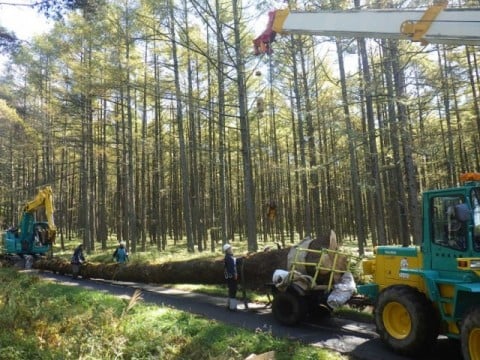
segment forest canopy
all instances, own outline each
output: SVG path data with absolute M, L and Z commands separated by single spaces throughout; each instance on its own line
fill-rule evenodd
M 55 219 L 61 244 L 80 238 L 89 250 L 105 247 L 110 236 L 127 243 L 132 252 L 153 245 L 164 251 L 169 241 L 184 243 L 189 252 L 212 250 L 227 241 L 247 241 L 249 251 L 258 251 L 260 241 L 277 241 L 284 246 L 306 236 L 319 237 L 334 229 L 340 239 L 355 239 L 362 255 L 365 245 L 419 243 L 421 236 L 420 196 L 423 190 L 455 186 L 461 172 L 480 171 L 480 127 L 478 46 L 454 45 L 424 45 L 403 40 L 334 38 L 305 35 L 277 36 L 273 53 L 255 56 L 252 41 L 259 34 L 256 25 L 279 2 L 246 0 L 177 0 L 38 1 L 38 10 L 56 21 L 52 29 L 28 42 L 17 42 L 14 34 L 0 28 L 0 51 L 10 59 L 0 78 L 0 138 L 0 217 L 6 227 L 18 222 L 19 210 L 41 186 L 52 185 L 55 197 Z M 315 0 L 297 5 L 292 1 L 280 5 L 310 10 L 319 8 Z M 352 9 L 355 3 L 331 2 L 332 9 Z

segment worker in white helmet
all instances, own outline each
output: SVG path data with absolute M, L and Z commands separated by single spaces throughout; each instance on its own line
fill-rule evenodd
M 236 299 L 238 275 L 237 271 L 236 260 L 233 254 L 233 247 L 227 243 L 223 246 L 223 250 L 225 254 L 224 263 L 224 273 L 228 288 L 228 301 L 227 308 L 232 311 L 237 311 L 237 303 Z

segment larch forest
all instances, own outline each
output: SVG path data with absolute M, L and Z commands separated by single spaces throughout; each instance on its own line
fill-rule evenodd
M 272 55 L 255 56 L 252 45 L 259 17 L 279 5 L 279 1 L 235 0 L 91 0 L 79 2 L 68 0 L 38 10 L 56 20 L 53 29 L 27 42 L 20 42 L 15 35 L 0 27 L 0 52 L 9 59 L 0 79 L 0 218 L 5 227 L 17 222 L 21 205 L 35 194 L 37 187 L 52 186 L 55 197 L 55 221 L 61 246 L 79 237 L 90 251 L 105 247 L 110 236 L 126 242 L 132 254 L 154 244 L 162 252 L 172 243 L 183 245 L 190 252 L 215 251 L 226 240 L 246 242 L 249 251 L 257 251 L 266 240 L 288 245 L 306 236 L 318 237 L 334 229 L 339 239 L 355 240 L 361 255 L 366 247 L 378 244 L 418 244 L 421 240 L 420 196 L 423 190 L 455 186 L 461 173 L 480 171 L 479 47 L 462 45 L 427 45 L 401 40 L 337 38 L 303 35 L 277 36 Z M 306 9 L 349 9 L 357 5 L 352 2 L 287 1 L 280 5 Z M 367 5 L 378 9 L 384 4 L 380 2 Z M 403 2 L 392 2 L 389 7 L 401 7 Z M 415 1 L 418 8 L 429 4 Z

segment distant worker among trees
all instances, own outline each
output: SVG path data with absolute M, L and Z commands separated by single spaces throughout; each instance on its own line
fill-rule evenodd
M 117 248 L 115 250 L 113 254 L 113 260 L 120 264 L 124 264 L 124 263 L 128 262 L 129 258 L 128 252 L 123 242 L 121 242 Z

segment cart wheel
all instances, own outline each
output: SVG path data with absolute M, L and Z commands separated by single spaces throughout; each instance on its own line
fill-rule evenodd
M 305 299 L 298 295 L 288 292 L 280 292 L 275 295 L 273 300 L 272 307 L 272 311 L 275 318 L 281 323 L 285 325 L 291 326 L 296 324 L 304 320 L 306 315 L 307 309 Z
M 330 318 L 333 314 L 331 309 L 327 306 L 323 304 L 313 304 L 311 307 L 311 312 L 313 317 L 318 320 L 324 320 Z

